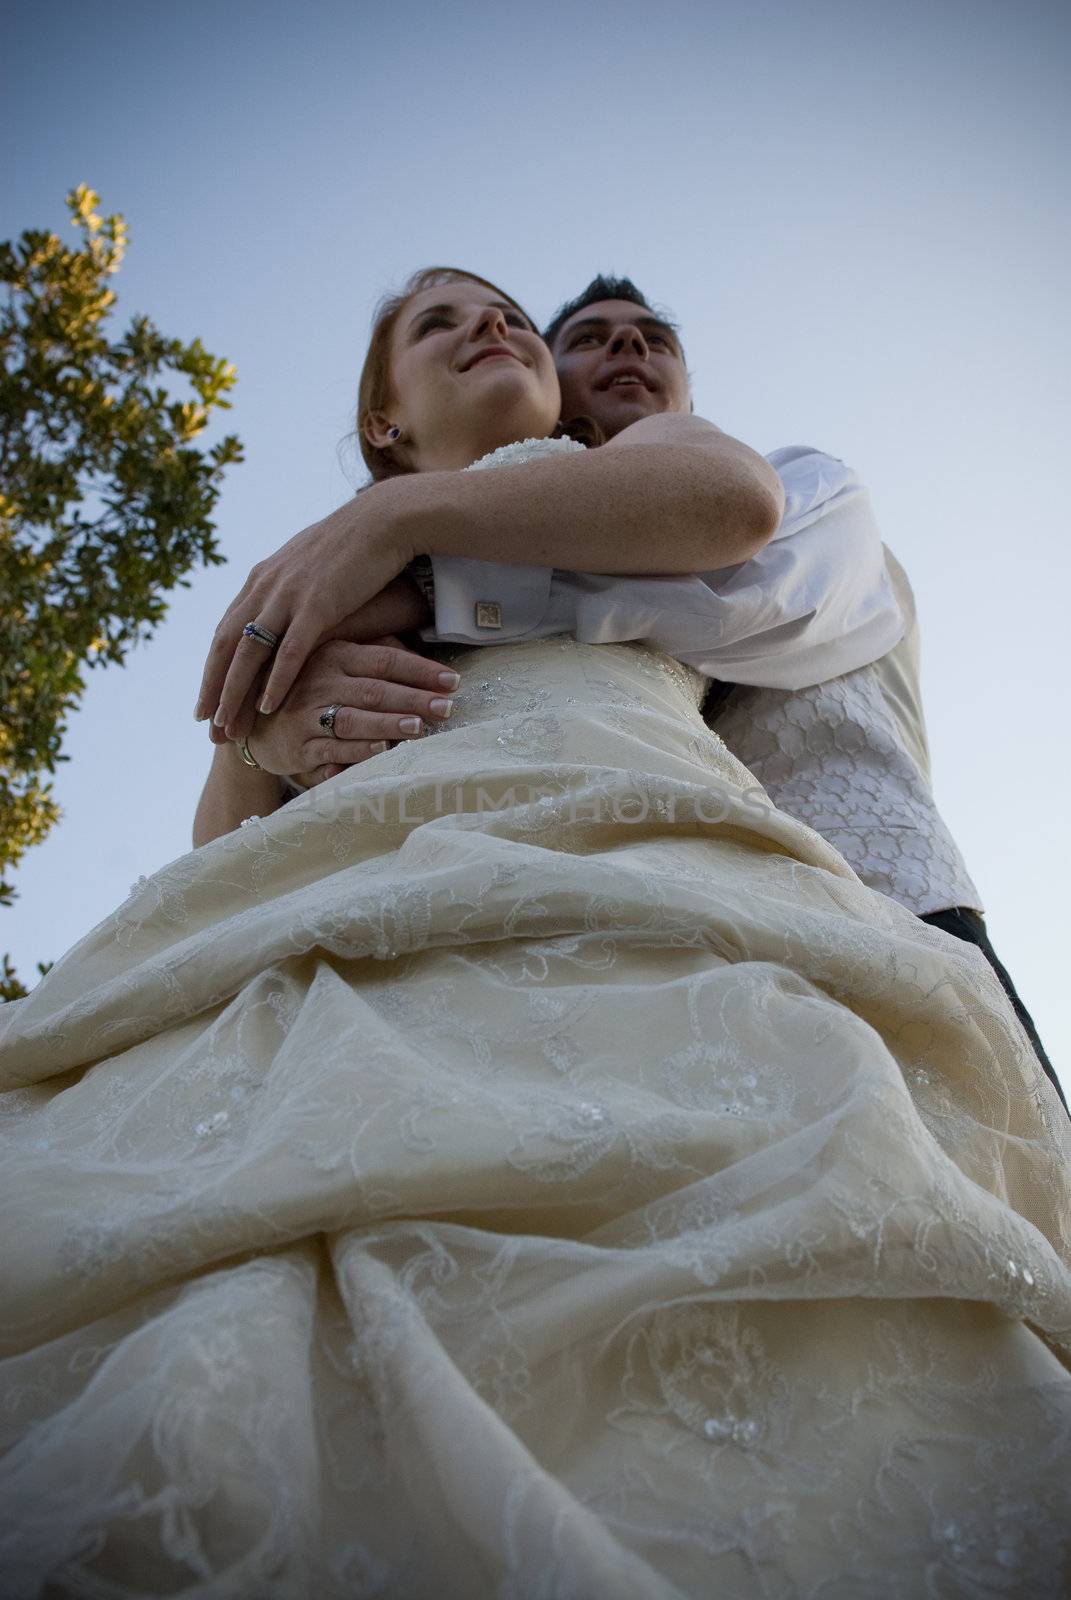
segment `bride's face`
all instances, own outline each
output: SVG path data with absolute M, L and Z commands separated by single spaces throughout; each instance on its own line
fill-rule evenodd
M 560 416 L 560 390 L 550 350 L 522 313 L 485 286 L 471 281 L 458 281 L 420 291 L 406 305 L 397 319 L 391 342 L 392 401 L 388 411 L 370 420 L 369 435 L 375 445 L 385 443 L 390 426 L 401 428 L 400 446 L 415 471 L 461 468 L 498 446 L 529 437 L 545 437 L 552 432 Z

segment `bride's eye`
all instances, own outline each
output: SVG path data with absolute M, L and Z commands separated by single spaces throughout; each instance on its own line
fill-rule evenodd
M 435 327 L 451 327 L 449 320 L 442 313 L 429 313 L 418 322 L 417 329 L 417 337 L 422 337 Z
M 527 319 L 520 314 L 515 312 L 504 314 L 504 318 L 508 325 L 516 327 L 526 331 L 533 331 Z

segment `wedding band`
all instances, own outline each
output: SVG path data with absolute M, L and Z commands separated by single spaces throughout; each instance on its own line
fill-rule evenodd
M 244 626 L 243 631 L 244 636 L 255 640 L 271 649 L 275 649 L 279 642 L 278 636 L 255 621 L 251 621 Z
M 331 705 L 322 712 L 319 717 L 319 725 L 324 729 L 336 737 L 339 737 L 335 733 L 335 719 L 338 713 L 342 708 L 338 705 Z
M 240 739 L 236 741 L 239 752 L 243 761 L 250 767 L 260 770 L 264 770 L 252 754 L 246 739 Z

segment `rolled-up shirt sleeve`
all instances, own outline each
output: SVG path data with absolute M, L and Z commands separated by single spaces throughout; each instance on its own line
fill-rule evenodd
M 872 662 L 888 652 L 900 639 L 906 626 L 886 569 L 882 541 L 864 485 L 845 463 L 809 447 L 795 445 L 769 455 L 785 486 L 785 512 L 776 534 L 756 556 L 742 564 L 692 576 L 620 576 L 522 567 L 452 558 L 435 559 L 436 625 L 423 636 L 483 644 L 567 632 L 588 643 L 641 641 L 726 682 L 793 689 L 821 682 Z M 495 614 L 479 607 L 473 584 L 499 597 L 501 627 L 492 630 L 476 623 Z

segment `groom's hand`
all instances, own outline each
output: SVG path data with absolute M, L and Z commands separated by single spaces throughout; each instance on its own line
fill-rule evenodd
M 247 746 L 262 769 L 278 774 L 326 775 L 379 753 L 390 742 L 421 737 L 426 723 L 441 724 L 452 712 L 451 692 L 457 687 L 459 676 L 439 663 L 406 650 L 397 639 L 360 644 L 334 639 L 316 648 L 281 707 L 270 716 L 257 716 Z M 318 718 L 330 706 L 337 706 L 333 731 L 323 728 Z

